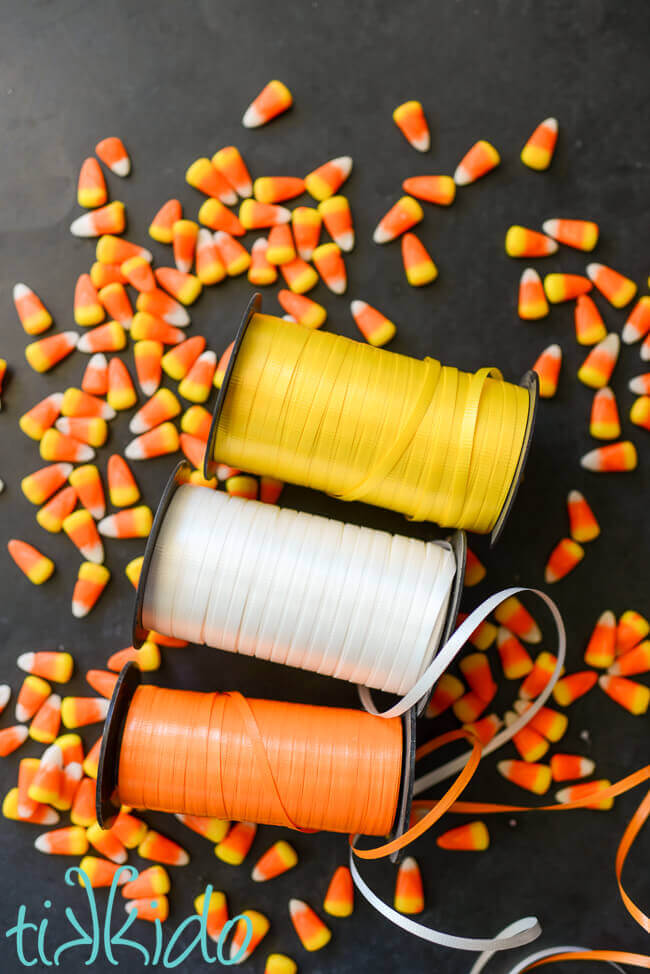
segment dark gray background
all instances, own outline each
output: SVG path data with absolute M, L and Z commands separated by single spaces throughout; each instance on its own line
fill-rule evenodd
M 93 245 L 69 236 L 79 164 L 101 137 L 119 133 L 133 156 L 131 179 L 109 178 L 110 195 L 128 203 L 129 237 L 145 243 L 148 221 L 164 199 L 177 195 L 193 217 L 200 199 L 183 181 L 190 161 L 232 142 L 240 147 L 254 175 L 303 174 L 334 155 L 352 154 L 356 167 L 346 188 L 355 216 L 359 244 L 348 261 L 349 295 L 337 299 L 320 286 L 311 295 L 328 307 L 330 328 L 355 336 L 347 300 L 366 297 L 399 323 L 393 349 L 416 356 L 430 354 L 467 369 L 497 363 L 511 379 L 520 376 L 549 342 L 560 341 L 566 358 L 556 400 L 542 404 L 526 479 L 500 545 L 489 553 L 484 538 L 471 541 L 489 568 L 487 581 L 465 598 L 467 608 L 497 587 L 520 581 L 539 586 L 549 549 L 566 531 L 565 492 L 584 489 L 604 528 L 579 570 L 554 589 L 569 635 L 569 669 L 578 669 L 592 624 L 603 609 L 650 611 L 647 589 L 649 434 L 623 423 L 641 451 L 639 469 L 631 476 L 599 478 L 581 471 L 578 458 L 592 446 L 587 430 L 591 393 L 573 378 L 585 352 L 575 344 L 571 307 L 559 307 L 542 323 L 521 323 L 514 308 L 521 265 L 503 255 L 504 232 L 513 221 L 532 226 L 557 215 L 596 219 L 603 230 L 597 256 L 644 282 L 648 272 L 647 3 L 639 2 L 442 2 L 270 3 L 75 2 L 17 4 L 5 9 L 1 39 L 0 299 L 4 314 L 0 351 L 13 368 L 1 420 L 1 548 L 16 534 L 54 555 L 58 574 L 35 592 L 3 555 L 0 641 L 4 662 L 0 676 L 17 690 L 21 678 L 13 663 L 20 651 L 66 645 L 79 665 L 71 692 L 84 693 L 83 671 L 129 643 L 133 595 L 122 568 L 142 547 L 137 541 L 107 544 L 111 587 L 87 621 L 74 621 L 68 608 L 79 555 L 65 539 L 45 535 L 19 488 L 20 477 L 42 465 L 35 445 L 18 430 L 17 417 L 47 393 L 79 382 L 85 359 L 76 354 L 46 377 L 36 376 L 23 361 L 24 336 L 11 307 L 11 285 L 23 279 L 40 293 L 61 328 L 70 327 L 74 281 L 92 260 Z M 642 793 L 620 797 L 613 811 L 489 819 L 492 849 L 480 856 L 443 853 L 428 835 L 413 850 L 423 869 L 427 903 L 424 921 L 458 934 L 489 936 L 516 917 L 535 912 L 545 927 L 539 946 L 567 943 L 645 951 L 648 942 L 626 913 L 617 894 L 612 861 L 621 834 Z M 181 919 L 206 881 L 227 891 L 232 912 L 254 906 L 270 915 L 273 930 L 245 969 L 260 971 L 271 948 L 288 952 L 309 972 L 468 970 L 473 958 L 424 944 L 391 927 L 360 901 L 351 920 L 331 920 L 332 946 L 311 957 L 301 949 L 289 924 L 285 900 L 298 894 L 319 908 L 329 876 L 347 853 L 341 836 L 294 836 L 300 867 L 265 887 L 252 887 L 248 870 L 277 833 L 263 828 L 244 867 L 232 870 L 215 860 L 210 845 L 162 815 L 149 818 L 191 850 L 192 866 L 173 871 L 172 916 Z M 397 244 L 374 247 L 371 232 L 410 174 L 451 171 L 477 138 L 492 140 L 502 154 L 503 165 L 483 182 L 462 191 L 450 210 L 427 207 L 421 234 L 441 270 L 438 283 L 422 291 L 407 287 Z M 352 687 L 203 649 L 165 650 L 159 682 L 190 688 L 238 688 L 250 695 L 355 706 Z M 63 885 L 64 862 L 35 853 L 30 844 L 38 829 L 5 822 L 1 834 L 0 931 L 12 925 L 20 902 L 41 916 L 43 899 L 53 899 L 50 945 L 64 939 L 63 906 L 82 901 Z M 594 755 L 598 774 L 616 779 L 647 761 L 648 721 L 631 717 L 597 690 L 574 706 L 562 749 Z M 250 289 L 242 279 L 211 290 L 192 311 L 192 333 L 202 332 L 219 353 L 229 342 Z M 287 487 L 283 504 L 399 531 L 411 530 L 400 517 Z M 292 112 L 260 131 L 245 131 L 238 121 L 250 100 L 272 76 L 285 80 L 296 98 Z M 536 124 L 551 113 L 560 119 L 560 141 L 551 171 L 537 175 L 519 164 L 519 149 Z M 390 121 L 394 106 L 412 97 L 423 100 L 432 130 L 432 153 L 419 157 Z M 490 758 L 476 776 L 467 797 L 519 803 L 528 796 L 500 779 Z M 647 903 L 648 830 L 639 840 L 624 878 L 632 896 Z M 165 458 L 136 467 L 146 501 L 154 507 L 174 458 Z M 613 382 L 623 413 L 629 409 L 628 378 L 643 371 L 636 349 L 625 349 Z M 395 875 L 387 864 L 372 864 L 363 872 L 390 899 Z M 538 268 L 580 272 L 585 257 L 563 250 Z M 110 448 L 120 450 L 129 438 L 126 416 L 111 425 Z M 18 756 L 3 761 L 0 778 L 3 794 L 15 780 Z M 609 327 L 619 330 L 626 316 L 598 301 Z M 509 706 L 514 688 L 504 687 L 496 704 L 501 712 Z M 494 972 L 505 971 L 512 956 L 491 961 Z M 3 972 L 19 969 L 12 952 L 2 964 Z M 140 970 L 139 960 L 125 957 L 121 969 Z M 266 293 L 265 309 L 279 310 L 272 293 Z M 82 955 L 66 967 L 82 969 Z M 19 756 L 41 750 L 31 743 Z M 434 732 L 425 722 L 420 740 Z

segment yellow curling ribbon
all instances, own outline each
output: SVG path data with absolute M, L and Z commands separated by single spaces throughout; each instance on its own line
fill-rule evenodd
M 216 431 L 214 459 L 234 467 L 322 490 L 344 500 L 357 500 L 403 513 L 410 518 L 486 533 L 494 528 L 515 479 L 525 439 L 529 410 L 528 389 L 504 381 L 497 369 L 485 368 L 471 375 L 428 358 L 421 361 L 264 314 L 253 315 L 232 369 Z

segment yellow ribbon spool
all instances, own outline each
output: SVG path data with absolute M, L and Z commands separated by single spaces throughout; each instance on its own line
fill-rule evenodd
M 216 408 L 206 459 L 206 472 L 213 472 L 216 462 L 326 492 L 343 500 L 357 500 L 403 513 L 409 518 L 482 533 L 492 532 L 516 488 L 532 430 L 534 389 L 507 383 L 496 369 L 485 368 L 471 375 L 429 358 L 418 360 L 257 312 L 259 301 L 253 303 L 239 333 Z

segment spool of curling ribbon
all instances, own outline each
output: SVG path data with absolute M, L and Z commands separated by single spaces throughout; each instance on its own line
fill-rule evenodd
M 359 891 L 390 921 L 429 941 L 469 950 L 501 950 L 528 942 L 540 933 L 536 919 L 526 918 L 508 935 L 481 939 L 450 936 L 402 916 L 378 898 L 361 877 L 353 858 L 395 857 L 444 813 L 472 776 L 481 755 L 481 744 L 464 730 L 444 735 L 441 744 L 468 738 L 472 749 L 414 782 L 415 711 L 481 621 L 504 599 L 523 590 L 511 589 L 491 596 L 452 633 L 463 572 L 463 535 L 453 543 L 423 542 L 241 499 L 185 483 L 187 468 L 181 463 L 167 485 L 147 545 L 136 601 L 135 635 L 141 639 L 148 629 L 358 682 L 366 712 L 248 699 L 235 692 L 196 693 L 139 686 L 138 668 L 128 667 L 118 681 L 107 719 L 98 774 L 98 819 L 106 825 L 120 803 L 140 808 L 251 821 L 302 829 L 352 833 L 350 868 Z M 514 735 L 544 705 L 564 662 L 564 629 L 555 604 L 542 593 L 536 593 L 549 605 L 559 634 L 558 661 L 551 682 L 526 713 L 492 740 L 483 752 L 492 751 Z M 414 826 L 408 827 L 411 797 L 434 780 L 443 780 L 457 771 L 461 773 L 444 798 Z M 367 687 L 399 693 L 398 702 L 378 716 Z M 391 836 L 378 847 L 363 850 L 355 845 L 359 835 Z
M 260 313 L 261 297 L 255 294 L 244 314 L 216 403 L 205 459 L 205 476 L 213 476 L 218 461 L 253 473 L 324 491 L 343 500 L 357 500 L 403 513 L 411 519 L 433 521 L 444 527 L 465 529 L 498 537 L 516 492 L 531 441 L 537 394 L 537 376 L 528 372 L 519 386 L 504 381 L 497 369 L 485 368 L 471 375 L 429 358 L 418 360 Z

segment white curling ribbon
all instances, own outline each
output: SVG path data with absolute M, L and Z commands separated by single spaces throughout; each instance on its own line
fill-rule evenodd
M 528 955 L 513 966 L 506 974 L 520 974 L 525 968 L 539 960 L 561 954 L 579 952 L 587 952 L 590 948 L 575 946 L 557 946 L 551 948 L 547 948 Z M 489 950 L 481 954 L 470 969 L 469 974 L 479 974 L 494 955 L 495 951 Z M 521 921 L 517 921 L 502 930 L 498 936 L 503 937 L 513 934 Z M 626 974 L 625 970 L 619 965 L 612 961 L 606 962 L 621 974 Z
M 542 591 L 523 587 L 514 587 L 494 594 L 488 598 L 468 616 L 439 651 L 434 661 L 400 702 L 388 710 L 380 713 L 374 707 L 370 693 L 365 687 L 359 687 L 359 695 L 366 709 L 377 716 L 389 717 L 403 713 L 419 700 L 443 674 L 477 627 L 495 608 L 509 597 L 526 592 L 536 595 L 548 606 L 556 626 L 558 639 L 557 662 L 550 679 L 543 691 L 520 717 L 491 740 L 482 750 L 482 756 L 492 752 L 511 739 L 541 708 L 549 697 L 562 670 L 566 653 L 566 633 L 561 615 L 554 601 Z M 484 939 L 453 936 L 408 919 L 392 908 L 377 896 L 361 877 L 351 848 L 350 853 L 350 868 L 354 883 L 360 892 L 379 913 L 391 922 L 419 938 L 451 948 L 482 952 L 470 974 L 477 974 L 495 952 L 522 946 L 536 939 L 542 932 L 536 917 L 526 917 L 512 923 L 494 938 Z M 461 771 L 473 752 L 467 752 L 415 780 L 413 791 L 414 796 Z M 516 968 L 509 974 L 515 974 L 522 968 Z
M 422 541 L 231 496 L 202 487 L 181 485 L 173 496 L 154 546 L 144 593 L 142 616 L 144 627 L 190 641 L 331 676 L 401 695 L 420 682 L 439 646 L 445 626 L 450 595 L 457 570 L 455 556 L 448 543 Z

